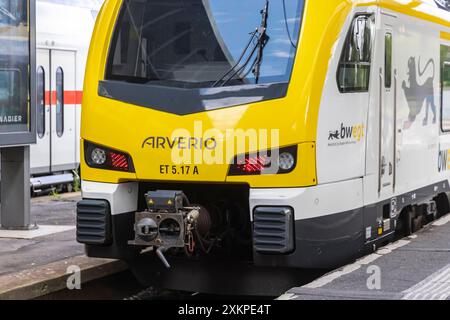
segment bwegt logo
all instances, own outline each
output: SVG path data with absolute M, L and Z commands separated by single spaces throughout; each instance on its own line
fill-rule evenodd
M 276 129 L 237 129 L 237 128 L 221 130 L 217 128 L 213 128 L 204 130 L 203 121 L 195 121 L 192 129 L 184 128 L 179 128 L 173 131 L 171 136 L 152 136 L 145 139 L 142 144 L 142 149 L 162 150 L 170 150 L 172 163 L 178 165 L 198 165 L 231 164 L 237 155 L 238 161 L 240 156 L 244 157 L 250 151 L 255 152 L 256 150 L 261 158 L 270 153 L 270 158 L 278 158 L 277 149 L 280 145 L 280 130 Z
M 360 142 L 365 135 L 365 126 L 362 124 L 351 126 L 346 126 L 342 122 L 340 128 L 335 130 L 329 131 L 328 141 L 333 142 L 338 142 L 336 144 L 348 144 L 353 143 Z M 334 145 L 331 142 L 330 145 Z

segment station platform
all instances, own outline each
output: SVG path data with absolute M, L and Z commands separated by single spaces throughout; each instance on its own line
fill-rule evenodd
M 67 288 L 67 278 L 72 274 L 67 270 L 76 270 L 72 267 L 80 269 L 81 284 L 125 270 L 125 264 L 115 260 L 87 258 L 84 254 L 84 246 L 76 242 L 76 204 L 80 197 L 80 193 L 71 193 L 52 196 L 33 198 L 31 202 L 31 209 L 32 221 L 37 223 L 38 229 L 29 231 L 18 231 L 0 230 L 0 300 L 11 299 L 31 299 L 40 297 Z
M 308 284 L 301 287 L 293 288 L 277 299 L 280 300 L 370 300 L 374 299 L 381 300 L 450 300 L 450 213 L 440 219 L 426 226 L 414 235 L 381 248 L 374 253 L 325 275 Z

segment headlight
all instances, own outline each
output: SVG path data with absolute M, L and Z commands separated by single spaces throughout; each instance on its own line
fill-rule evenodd
M 233 162 L 230 166 L 228 175 L 231 176 L 254 175 L 271 174 L 284 174 L 292 172 L 295 169 L 297 161 L 297 146 L 291 146 L 278 149 L 274 149 L 266 151 L 250 154 L 241 155 L 234 158 Z
M 278 164 L 280 169 L 285 171 L 289 171 L 290 170 L 294 167 L 295 163 L 295 159 L 293 155 L 291 153 L 287 152 L 284 152 L 280 154 L 278 158 Z
M 98 165 L 102 165 L 105 164 L 106 160 L 107 160 L 106 151 L 102 149 L 98 148 L 95 148 L 91 153 L 91 158 L 92 162 Z

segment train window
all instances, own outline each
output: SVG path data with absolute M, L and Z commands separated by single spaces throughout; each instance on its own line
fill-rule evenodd
M 441 106 L 441 130 L 444 132 L 450 132 L 450 46 L 445 45 L 441 45 Z
M 139 84 L 152 84 L 168 87 L 195 88 L 276 83 L 285 83 L 289 81 L 296 52 L 296 43 L 299 36 L 304 0 L 293 0 L 283 3 L 279 1 L 270 2 L 268 10 L 269 14 L 261 21 L 261 10 L 265 10 L 265 1 L 219 0 L 213 1 L 191 0 L 181 1 L 177 0 L 155 1 L 125 0 L 116 27 L 112 41 L 106 75 L 106 80 L 117 80 Z M 262 24 L 267 25 L 265 42 L 262 46 L 263 54 L 256 50 L 258 35 L 254 28 Z
M 62 68 L 60 67 L 59 66 L 56 72 L 56 132 L 59 138 L 63 135 L 64 131 L 64 73 Z
M 392 80 L 392 34 L 390 33 L 386 33 L 385 36 L 385 88 L 391 88 Z
M 339 90 L 344 93 L 351 92 L 367 92 L 369 87 L 370 72 L 372 51 L 372 43 L 374 27 L 373 17 L 369 15 L 358 15 L 353 21 L 349 32 L 346 38 L 339 65 L 337 77 Z
M 450 62 L 445 62 L 443 66 L 442 75 L 442 87 L 441 85 L 442 91 L 442 122 L 441 126 L 443 131 L 450 132 Z
M 41 65 L 37 70 L 36 76 L 37 80 L 36 88 L 37 90 L 37 134 L 39 138 L 43 138 L 45 133 L 45 107 L 46 103 L 45 98 L 45 73 L 44 69 Z

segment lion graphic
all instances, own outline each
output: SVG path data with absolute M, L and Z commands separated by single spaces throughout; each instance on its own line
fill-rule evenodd
M 339 139 L 339 130 L 335 130 L 337 131 L 329 131 L 329 136 L 328 140 L 332 140 Z
M 408 61 L 408 76 L 409 88 L 404 80 L 402 86 L 410 110 L 408 118 L 404 125 L 404 129 L 410 128 L 413 123 L 425 104 L 426 112 L 425 117 L 423 120 L 423 124 L 425 127 L 428 123 L 429 108 L 433 113 L 433 123 L 436 123 L 436 108 L 434 96 L 435 63 L 433 59 L 429 60 L 423 69 L 420 66 L 420 58 L 419 56 L 418 71 L 416 68 L 416 59 L 412 56 Z M 417 71 L 420 78 L 431 65 L 433 69 L 433 74 L 421 86 L 418 82 L 417 75 Z

